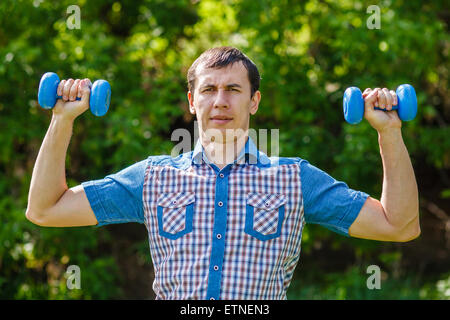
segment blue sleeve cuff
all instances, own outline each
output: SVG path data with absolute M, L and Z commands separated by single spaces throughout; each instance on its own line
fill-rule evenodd
M 333 231 L 345 236 L 350 237 L 348 230 L 353 223 L 356 219 L 360 212 L 364 204 L 369 196 L 368 194 L 360 191 L 354 191 L 355 193 L 354 199 L 352 204 L 349 208 L 348 212 L 346 214 L 338 224 L 337 228 Z
M 83 182 L 82 185 L 89 202 L 98 222 L 97 227 L 103 226 L 104 225 L 109 224 L 107 217 L 108 217 L 106 211 L 102 205 L 102 202 L 101 202 L 95 187 L 95 181 L 89 181 L 87 182 Z

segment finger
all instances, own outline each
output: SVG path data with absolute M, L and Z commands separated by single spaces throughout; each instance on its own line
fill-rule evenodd
M 82 83 L 80 87 L 81 95 L 81 100 L 84 101 L 86 100 L 84 99 L 89 99 L 90 93 L 91 83 L 89 79 L 83 79 Z
M 64 85 L 63 90 L 63 99 L 64 101 L 68 101 L 70 90 L 74 81 L 73 79 L 68 79 Z
M 61 80 L 59 84 L 58 85 L 57 90 L 57 94 L 58 96 L 62 96 L 63 90 L 66 80 Z
M 392 111 L 392 105 L 393 99 L 391 95 L 389 90 L 387 88 L 383 88 L 382 90 L 385 95 L 386 99 L 386 109 L 390 111 L 391 109 Z
M 84 79 L 82 80 L 80 80 L 78 87 L 77 94 L 77 98 L 81 98 L 82 96 L 82 89 L 84 81 Z
M 366 88 L 362 94 L 363 95 L 363 99 L 364 98 L 373 90 L 370 88 Z
M 69 97 L 70 101 L 75 101 L 76 99 L 77 94 L 80 81 L 80 79 L 76 79 L 73 84 L 70 90 Z
M 383 91 L 384 90 L 379 89 L 378 92 L 378 100 L 379 108 L 384 109 L 386 108 L 386 97 Z
M 374 102 L 374 105 L 375 107 L 379 107 L 379 103 L 378 99 Z M 378 95 L 380 88 L 376 88 L 373 90 L 377 92 L 377 99 L 378 97 Z
M 378 92 L 377 90 L 373 90 L 366 96 L 364 100 L 367 107 L 372 108 L 374 107 L 374 104 L 377 100 Z
M 394 106 L 398 104 L 398 100 L 396 92 L 394 90 L 390 90 L 391 95 L 393 98 L 393 104 Z
M 92 83 L 90 79 L 86 78 L 83 80 L 85 80 L 89 88 L 92 88 Z

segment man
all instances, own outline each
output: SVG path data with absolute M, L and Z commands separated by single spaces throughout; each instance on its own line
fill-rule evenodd
M 352 189 L 300 158 L 268 157 L 258 150 L 248 134 L 250 116 L 256 113 L 260 102 L 259 73 L 253 62 L 239 50 L 229 47 L 218 47 L 204 52 L 193 64 L 188 73 L 188 99 L 191 114 L 196 114 L 200 136 L 193 151 L 174 156 L 152 156 L 115 174 L 68 189 L 65 178 L 65 158 L 75 118 L 88 109 L 89 80 L 62 80 L 58 88 L 58 95 L 64 96 L 53 109 L 53 116 L 33 170 L 26 215 L 29 220 L 38 225 L 60 227 L 132 222 L 144 223 L 148 231 L 151 256 L 155 270 L 154 290 L 158 299 L 284 299 L 299 257 L 302 231 L 306 222 L 320 224 L 342 235 L 385 241 L 408 241 L 420 235 L 417 187 L 412 166 L 401 135 L 401 123 L 396 112 L 374 111 L 374 106 L 389 110 L 398 102 L 395 92 L 385 89 L 364 90 L 365 117 L 378 132 L 384 175 L 381 202 L 364 193 Z

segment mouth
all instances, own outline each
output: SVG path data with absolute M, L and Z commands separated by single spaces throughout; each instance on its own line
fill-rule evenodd
M 225 116 L 213 116 L 215 117 L 211 117 L 210 120 L 211 121 L 214 123 L 219 124 L 225 124 L 233 120 L 233 118 Z

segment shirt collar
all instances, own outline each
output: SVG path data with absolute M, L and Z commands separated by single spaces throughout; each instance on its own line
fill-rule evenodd
M 240 152 L 239 156 L 237 158 L 234 162 L 235 163 L 243 164 L 241 163 L 257 164 L 259 158 L 265 155 L 258 150 L 256 146 L 250 136 L 249 136 L 246 143 L 244 147 Z M 192 161 L 196 164 L 201 164 L 203 159 L 206 163 L 210 163 L 210 162 L 203 150 L 204 150 L 199 138 L 195 146 L 192 156 Z

